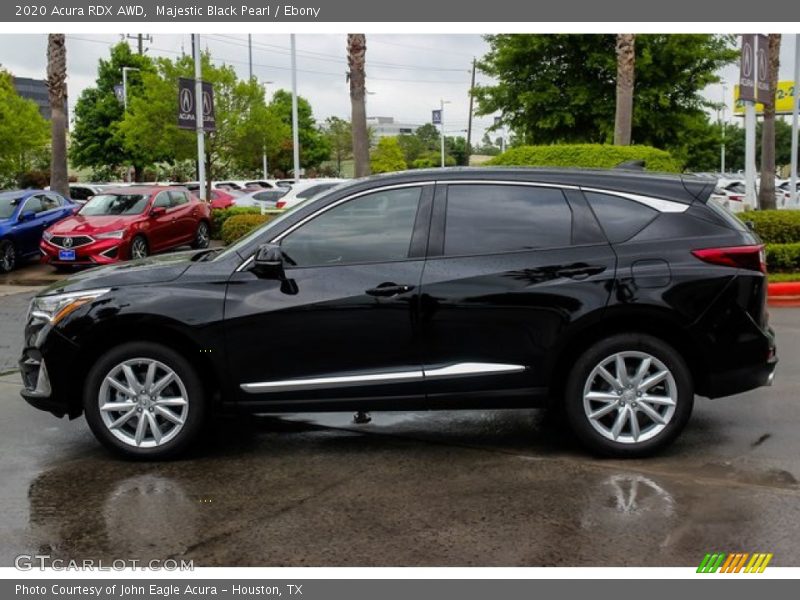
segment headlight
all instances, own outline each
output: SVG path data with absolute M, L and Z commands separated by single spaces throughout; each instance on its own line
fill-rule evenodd
M 29 318 L 34 318 L 48 321 L 53 324 L 55 324 L 72 312 L 81 306 L 94 300 L 110 291 L 110 288 L 97 289 L 34 297 L 31 303 L 29 311 Z
M 119 230 L 97 234 L 94 236 L 98 239 L 123 239 L 125 232 L 125 230 Z
M 43 234 L 43 239 L 47 241 L 51 240 L 53 236 L 53 233 L 49 231 L 46 230 Z

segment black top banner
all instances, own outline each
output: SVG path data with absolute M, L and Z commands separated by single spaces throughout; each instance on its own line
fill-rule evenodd
M 478 22 L 715 22 L 724 21 L 745 23 L 778 21 L 782 23 L 800 21 L 800 4 L 778 0 L 729 0 L 723 4 L 716 0 L 672 0 L 668 2 L 648 2 L 640 0 L 572 0 L 567 2 L 503 0 L 488 2 L 473 0 L 431 2 L 427 0 L 404 0 L 400 2 L 376 2 L 372 0 L 300 0 L 292 4 L 273 3 L 268 0 L 259 1 L 221 0 L 162 2 L 147 0 L 132 1 L 32 0 L 28 3 L 17 1 L 0 5 L 0 19 L 5 22 L 177 22 Z

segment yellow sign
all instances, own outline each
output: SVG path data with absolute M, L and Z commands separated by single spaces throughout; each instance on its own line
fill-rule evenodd
M 794 94 L 794 81 L 779 81 L 776 93 L 776 114 L 792 114 L 792 102 Z M 740 115 L 744 115 L 745 109 L 744 102 L 739 100 L 739 85 L 734 85 L 734 114 Z M 763 114 L 763 104 L 757 102 L 756 107 L 757 114 Z

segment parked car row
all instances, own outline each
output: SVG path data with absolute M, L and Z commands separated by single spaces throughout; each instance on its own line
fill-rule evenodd
M 206 248 L 210 242 L 210 206 L 180 186 L 139 186 L 114 188 L 100 191 L 81 205 L 52 192 L 41 190 L 12 191 L 0 193 L 0 272 L 10 272 L 21 260 L 41 256 L 42 261 L 60 268 L 76 266 L 93 266 L 146 257 L 150 254 L 189 244 L 194 248 Z

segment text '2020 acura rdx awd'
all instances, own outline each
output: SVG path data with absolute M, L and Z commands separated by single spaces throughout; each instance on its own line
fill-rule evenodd
M 32 300 L 21 363 L 26 401 L 57 416 L 85 414 L 93 433 L 108 447 L 132 457 L 156 458 L 176 454 L 199 436 L 202 422 L 219 411 L 408 410 L 560 406 L 580 442 L 596 453 L 618 456 L 646 456 L 674 440 L 689 419 L 695 394 L 714 398 L 770 384 L 777 359 L 766 308 L 764 249 L 754 232 L 708 200 L 714 183 L 690 177 L 653 175 L 639 172 L 485 168 L 419 171 L 369 178 L 341 185 L 285 214 L 223 250 L 192 252 L 99 268 L 59 283 Z

